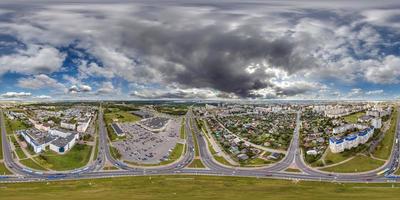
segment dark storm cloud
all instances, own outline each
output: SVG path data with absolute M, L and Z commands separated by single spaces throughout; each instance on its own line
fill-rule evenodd
M 281 68 L 290 73 L 293 73 L 313 66 L 313 60 L 299 52 L 296 48 L 297 42 L 286 36 L 279 38 L 268 38 L 268 36 L 263 36 L 256 32 L 243 30 L 240 27 L 234 30 L 230 30 L 224 23 L 202 26 L 193 25 L 184 29 L 176 29 L 172 26 L 152 26 L 145 24 L 129 21 L 125 21 L 124 26 L 126 28 L 123 32 L 123 44 L 125 48 L 132 49 L 144 58 L 149 55 L 158 57 L 167 62 L 162 65 L 156 64 L 150 59 L 146 60 L 154 70 L 156 67 L 162 75 L 166 82 L 173 82 L 178 83 L 184 86 L 200 88 L 206 87 L 216 89 L 223 92 L 234 93 L 241 97 L 252 97 L 251 91 L 273 86 L 269 80 L 272 76 L 265 72 L 265 68 L 262 66 L 252 73 L 246 72 L 246 68 L 252 63 L 259 63 L 266 62 L 268 65 Z

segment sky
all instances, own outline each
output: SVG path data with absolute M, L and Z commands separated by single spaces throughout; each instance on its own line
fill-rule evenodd
M 170 0 L 159 1 L 97 0 L 1 0 L 0 5 L 0 100 L 120 100 L 153 99 L 325 99 L 333 100 L 348 99 L 374 100 L 395 99 L 400 98 L 400 3 L 395 1 L 268 1 L 254 0 L 250 1 Z

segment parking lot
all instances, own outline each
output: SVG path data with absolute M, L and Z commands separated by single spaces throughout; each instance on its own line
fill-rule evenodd
M 154 133 L 143 128 L 135 123 L 120 123 L 120 127 L 126 132 L 126 139 L 117 142 L 113 142 L 113 146 L 117 148 L 121 154 L 123 160 L 129 161 L 137 163 L 150 164 L 156 164 L 168 158 L 170 152 L 175 146 L 175 145 L 179 139 L 180 119 L 171 119 L 164 131 Z

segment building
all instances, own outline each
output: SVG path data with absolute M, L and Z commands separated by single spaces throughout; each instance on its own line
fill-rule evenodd
M 132 114 L 136 115 L 142 118 L 148 118 L 153 117 L 153 114 L 151 113 L 139 110 L 140 111 L 133 111 Z
M 316 155 L 319 153 L 315 150 L 309 150 L 305 153 L 308 155 Z
M 34 128 L 29 129 L 17 131 L 17 134 L 21 135 L 24 139 L 33 149 L 34 153 L 40 153 L 45 150 L 47 146 L 50 146 L 50 149 L 58 153 L 64 153 L 73 147 L 79 138 L 79 133 L 73 133 L 55 129 L 51 129 L 47 132 Z
M 160 132 L 164 130 L 167 126 L 169 122 L 169 120 L 168 118 L 160 117 L 154 117 L 150 118 L 141 120 L 138 124 L 143 128 L 150 131 L 155 132 Z
M 332 153 L 337 153 L 341 152 L 345 150 L 344 145 L 344 140 L 342 138 L 336 137 L 331 137 L 329 141 L 329 146 Z
M 329 141 L 329 147 L 331 151 L 331 152 L 336 153 L 342 152 L 347 149 L 350 149 L 356 147 L 360 144 L 362 144 L 366 143 L 373 134 L 374 132 L 374 127 L 368 127 L 358 132 L 350 134 L 344 137 L 331 137 Z
M 71 130 L 75 130 L 76 128 L 76 124 L 74 124 L 66 122 L 61 122 L 60 124 L 61 128 L 63 128 Z
M 333 128 L 333 133 L 336 134 L 344 133 L 345 132 L 352 129 L 364 129 L 368 127 L 368 126 L 360 124 L 347 124 Z
M 381 118 L 375 118 L 371 120 L 371 125 L 375 128 L 381 128 L 382 126 L 382 122 Z
M 87 128 L 88 128 L 91 121 L 91 118 L 88 118 L 84 119 L 78 120 L 77 127 L 77 131 L 81 133 L 82 133 L 86 132 Z
M 50 149 L 60 154 L 64 154 L 66 152 L 74 146 L 79 137 L 79 135 L 75 133 L 71 133 L 65 137 L 59 137 L 55 140 L 50 143 Z
M 111 126 L 114 131 L 116 134 L 116 135 L 120 137 L 125 136 L 125 132 L 120 128 L 118 123 L 112 123 Z
M 45 150 L 45 149 L 50 143 L 56 139 L 56 137 L 45 132 L 34 128 L 30 129 L 22 130 L 17 131 L 17 134 L 22 136 L 26 142 L 27 143 L 32 147 L 34 152 L 37 153 L 39 153 Z

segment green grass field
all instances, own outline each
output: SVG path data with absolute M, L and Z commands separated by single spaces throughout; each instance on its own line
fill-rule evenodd
M 397 110 L 396 108 L 392 114 L 390 127 L 387 132 L 386 132 L 384 137 L 377 147 L 376 151 L 373 154 L 375 157 L 383 159 L 388 159 L 391 153 L 392 147 L 394 142 L 394 138 L 396 129 L 396 124 L 398 115 L 397 114 Z
M 78 168 L 85 166 L 88 162 L 89 161 L 92 148 L 91 146 L 87 145 L 76 144 L 74 147 L 65 154 L 64 155 L 60 155 L 50 150 L 49 150 L 45 152 L 39 156 L 34 158 L 35 160 L 43 166 L 50 169 L 59 171 L 70 170 Z
M 384 164 L 384 162 L 379 160 L 376 160 L 366 156 L 358 155 L 351 160 L 342 164 L 335 166 L 324 168 L 320 170 L 324 171 L 333 172 L 346 173 L 359 172 L 363 172 L 373 170 L 378 168 Z
M 117 112 L 106 113 L 104 114 L 105 122 L 108 124 L 112 123 L 114 119 L 117 120 L 119 121 L 117 122 L 135 122 L 140 120 L 141 118 L 138 116 L 132 114 L 126 111 L 115 111 Z
M 23 200 L 28 199 L 32 200 L 41 199 L 85 200 L 122 199 L 149 200 L 188 200 L 207 199 L 230 200 L 248 200 L 252 199 L 259 200 L 294 200 L 346 199 L 359 200 L 374 199 L 397 200 L 400 195 L 400 184 L 391 184 L 387 183 L 375 184 L 348 183 L 344 184 L 317 182 L 294 182 L 286 180 L 259 179 L 253 178 L 225 177 L 195 176 L 153 176 L 151 177 L 145 176 L 143 177 L 132 177 L 71 181 L 48 182 L 38 183 L 20 183 L 0 184 L 0 199 L 13 200 Z
M 36 163 L 31 159 L 26 159 L 18 161 L 23 165 L 25 166 L 33 169 L 46 171 L 46 169 Z
M 325 159 L 324 159 L 327 165 L 328 165 L 341 162 L 351 157 L 346 156 L 341 153 L 333 153 L 329 150 L 331 149 L 327 149 L 327 153 Z
M 240 166 L 245 167 L 249 167 L 262 166 L 264 165 L 273 163 L 274 161 L 265 160 L 260 158 L 249 159 L 246 163 L 241 163 Z
M 0 162 L 0 175 L 3 175 L 12 174 L 6 167 L 3 162 Z
M 359 112 L 355 113 L 348 115 L 344 117 L 344 120 L 349 123 L 357 123 L 359 117 L 362 117 L 360 116 L 365 115 L 365 112 Z

